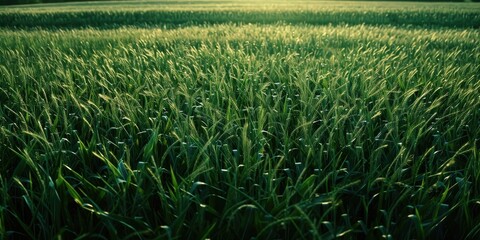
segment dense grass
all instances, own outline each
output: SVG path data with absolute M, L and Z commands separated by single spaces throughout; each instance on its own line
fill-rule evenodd
M 281 24 L 231 24 L 192 26 L 170 30 L 150 28 L 27 30 L 3 28 L 0 33 L 0 238 L 52 239 L 57 238 L 149 239 L 222 238 L 296 239 L 301 238 L 474 239 L 480 237 L 480 143 L 480 32 L 476 29 L 435 29 L 407 27 L 355 25 L 322 26 Z
M 143 1 L 139 3 L 138 2 L 108 2 L 32 5 L 13 7 L 3 7 L 4 11 L 0 11 L 0 27 L 17 28 L 73 28 L 88 27 L 115 28 L 120 26 L 155 27 L 174 27 L 207 24 L 237 23 L 266 24 L 278 23 L 323 25 L 330 24 L 354 24 L 435 27 L 480 27 L 480 4 L 472 3 L 416 3 L 394 2 L 341 2 L 307 1 L 290 2 L 284 1 L 269 1 L 260 4 L 255 1 L 200 1 L 196 2 L 188 1 Z

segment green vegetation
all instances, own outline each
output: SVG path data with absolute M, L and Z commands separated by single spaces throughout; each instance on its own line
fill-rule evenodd
M 110 0 L 0 0 L 0 5 L 24 4 L 41 3 L 48 3 L 69 2 L 87 2 L 91 3 L 93 1 L 112 1 Z M 176 1 L 168 0 L 141 0 L 136 2 L 154 2 L 172 3 L 177 4 L 180 2 L 187 2 L 191 4 L 195 4 L 199 2 L 204 2 L 227 3 L 231 3 L 236 1 L 228 0 L 207 0 L 209 1 L 201 0 L 197 1 L 189 0 L 179 0 L 181 1 L 175 0 Z M 407 0 L 405 1 L 426 2 L 477 2 L 480 0 Z M 296 1 L 299 2 L 307 2 L 305 1 Z M 248 2 L 253 0 L 247 0 Z M 273 0 L 266 0 L 269 1 Z M 389 1 L 393 0 L 386 0 Z
M 73 4 L 1 9 L 0 54 L 0 239 L 18 238 L 47 239 L 61 238 L 140 239 L 250 239 L 358 239 L 474 239 L 480 237 L 480 78 L 480 32 L 478 26 L 478 5 L 434 4 L 430 6 L 455 6 L 451 12 L 441 7 L 427 10 L 417 3 L 404 8 L 386 7 L 375 8 L 379 16 L 395 13 L 403 18 L 397 22 L 362 22 L 351 5 L 328 5 L 333 14 L 352 21 L 330 19 L 327 26 L 320 18 L 313 21 L 303 17 L 325 11 L 319 6 L 302 12 L 280 5 L 255 11 L 244 4 L 236 14 L 251 20 L 224 19 L 236 5 L 220 5 L 216 11 L 203 10 L 208 4 L 192 7 L 191 17 L 202 12 L 205 21 L 179 21 L 128 19 L 136 14 L 164 13 L 152 3 L 137 8 L 112 2 L 109 9 L 88 11 L 83 4 Z M 181 19 L 189 19 L 186 5 L 171 5 L 166 11 Z M 462 19 L 463 14 L 470 14 L 471 21 L 449 23 L 443 19 Z M 77 14 L 84 14 L 83 23 L 74 24 Z M 259 11 L 274 12 L 266 21 Z M 432 13 L 429 23 L 418 13 Z
M 55 29 L 60 27 L 77 29 L 89 27 L 104 28 L 116 28 L 123 26 L 176 28 L 182 26 L 206 25 L 232 23 L 245 24 L 274 24 L 280 22 L 288 24 L 303 24 L 318 25 L 333 24 L 337 25 L 354 24 L 436 27 L 461 27 L 480 28 L 480 4 L 474 3 L 416 3 L 394 2 L 337 2 L 305 1 L 292 3 L 280 1 L 276 1 L 259 4 L 254 2 L 208 1 L 202 1 L 195 3 L 187 1 L 173 2 L 116 2 L 79 3 L 43 5 L 30 5 L 15 7 L 5 7 L 4 11 L 0 11 L 0 27 L 34 28 L 38 27 Z

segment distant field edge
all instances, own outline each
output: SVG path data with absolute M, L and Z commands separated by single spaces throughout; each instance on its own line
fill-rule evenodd
M 72 3 L 79 2 L 106 2 L 117 1 L 119 0 L 0 0 L 0 5 L 20 5 L 31 4 L 54 3 L 64 3 L 69 2 L 67 3 L 74 2 Z M 402 2 L 400 1 L 409 2 L 480 2 L 480 0 L 400 0 L 402 1 L 397 0 L 358 0 L 361 1 L 375 1 L 398 2 Z M 209 1 L 198 1 L 201 2 L 239 2 L 234 0 L 211 0 Z M 180 1 L 164 0 L 158 1 L 159 2 L 173 2 L 171 3 L 180 2 L 195 2 L 197 1 L 185 0 Z M 351 0 L 330 0 L 333 1 L 353 1 Z M 151 2 L 156 2 L 154 1 L 148 1 Z M 140 2 L 145 2 L 144 0 Z M 352 0 L 355 1 L 357 0 Z
M 402 11 L 385 9 L 380 11 L 376 10 L 357 11 L 351 10 L 333 11 L 329 10 L 311 11 L 306 10 L 298 11 L 283 10 L 279 11 L 269 10 L 124 10 L 66 11 L 43 12 L 29 11 L 8 11 L 0 12 L 0 27 L 10 29 L 44 28 L 48 29 L 67 28 L 115 28 L 125 26 L 150 27 L 163 26 L 175 27 L 189 25 L 207 25 L 231 23 L 246 24 L 272 24 L 276 23 L 317 25 L 340 24 L 358 25 L 356 24 L 375 25 L 408 26 L 435 27 L 471 28 L 480 28 L 480 16 L 479 12 L 441 11 Z

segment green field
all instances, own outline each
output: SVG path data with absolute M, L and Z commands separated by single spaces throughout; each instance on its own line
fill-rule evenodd
M 204 1 L 164 1 L 77 3 L 26 5 L 0 8 L 0 239 L 344 239 L 479 239 L 480 233 L 480 3 L 458 3 L 275 1 L 262 3 L 208 0 Z
M 189 26 L 233 23 L 242 24 L 274 24 L 280 22 L 287 24 L 333 25 L 358 24 L 406 26 L 435 27 L 459 27 L 480 28 L 480 3 L 424 3 L 402 2 L 355 2 L 333 1 L 295 1 L 269 0 L 262 3 L 253 0 L 247 1 L 231 0 L 181 1 L 165 0 L 163 1 L 139 1 L 71 3 L 35 5 L 20 5 L 0 8 L 0 27 L 34 28 L 38 27 L 54 29 L 59 27 L 76 29 L 89 27 L 104 28 L 117 28 L 121 26 L 132 26 L 146 28 L 158 27 L 167 28 L 173 28 Z

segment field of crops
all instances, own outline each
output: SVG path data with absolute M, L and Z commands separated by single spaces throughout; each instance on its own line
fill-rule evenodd
M 478 239 L 480 232 L 480 4 L 466 3 L 320 2 L 316 1 L 255 3 L 211 0 L 198 2 L 146 1 L 139 5 L 127 2 L 50 4 L 0 7 L 0 239 L 222 239 Z
M 296 1 L 270 0 L 259 4 L 256 0 L 244 1 L 234 0 L 180 1 L 166 0 L 167 1 L 113 2 L 48 4 L 40 5 L 23 5 L 11 7 L 4 7 L 0 13 L 0 27 L 43 28 L 83 28 L 87 27 L 108 28 L 116 28 L 123 26 L 175 28 L 181 26 L 188 26 L 233 23 L 246 24 L 272 24 L 276 23 L 321 25 L 330 24 L 336 25 L 357 24 L 410 26 L 433 27 L 461 27 L 480 28 L 480 3 L 416 3 L 394 2 L 376 2 Z

